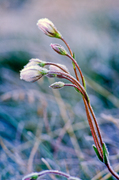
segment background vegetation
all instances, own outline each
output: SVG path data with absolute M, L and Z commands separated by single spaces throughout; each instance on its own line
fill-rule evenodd
M 119 174 L 119 2 L 116 0 L 111 1 L 107 0 L 101 1 L 87 0 L 59 0 L 55 1 L 51 0 L 26 0 L 22 1 L 18 0 L 0 0 L 0 137 L 0 180 L 20 180 L 25 175 L 34 171 L 39 171 L 47 169 L 54 169 L 69 173 L 73 176 L 76 176 L 86 180 L 102 180 L 113 179 L 108 172 L 104 165 L 98 160 L 92 147 L 93 141 L 87 121 L 83 103 L 78 93 L 72 88 L 64 88 L 59 91 L 57 90 L 52 91 L 48 86 L 55 80 L 48 81 L 47 77 L 35 83 L 28 83 L 19 79 L 19 72 L 31 57 L 38 58 L 47 61 L 51 61 L 65 64 L 73 74 L 71 62 L 68 59 L 58 55 L 50 49 L 49 44 L 55 42 L 63 44 L 56 39 L 47 37 L 39 31 L 36 25 L 38 19 L 46 17 L 52 21 L 70 45 L 76 55 L 76 58 L 86 78 L 88 91 L 94 111 L 96 113 L 103 137 L 109 150 L 111 163 L 115 169 Z M 49 176 L 43 178 L 52 179 L 57 179 Z

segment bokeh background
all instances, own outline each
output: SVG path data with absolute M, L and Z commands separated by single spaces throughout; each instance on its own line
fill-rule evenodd
M 108 148 L 110 155 L 110 160 L 113 167 L 119 173 L 119 0 L 101 0 L 97 1 L 93 0 L 29 0 L 0 0 L 0 173 L 0 180 L 20 180 L 25 175 L 34 171 L 40 171 L 48 169 L 54 169 L 69 173 L 70 175 L 79 177 L 84 180 L 101 180 L 114 179 L 108 172 L 105 166 L 98 160 L 92 147 L 93 141 L 85 113 L 83 102 L 78 93 L 72 88 L 64 88 L 59 91 L 57 90 L 54 91 L 48 86 L 56 80 L 44 78 L 39 81 L 34 83 L 30 83 L 20 80 L 19 76 L 19 72 L 30 58 L 38 58 L 47 61 L 51 61 L 65 64 L 73 75 L 72 64 L 68 58 L 63 57 L 53 52 L 49 45 L 56 42 L 62 45 L 64 44 L 59 40 L 45 36 L 36 26 L 37 20 L 45 17 L 51 20 L 55 25 L 69 44 L 73 51 L 76 55 L 76 59 L 80 66 L 86 79 L 87 85 L 87 90 L 101 130 L 103 138 Z M 43 179 L 56 179 L 54 176 L 48 176 Z M 64 179 L 58 176 L 57 179 Z

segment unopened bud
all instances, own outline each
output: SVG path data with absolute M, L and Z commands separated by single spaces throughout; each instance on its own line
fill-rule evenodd
M 60 81 L 58 82 L 56 82 L 50 85 L 51 88 L 55 89 L 59 89 L 64 87 L 65 83 Z
M 36 81 L 42 77 L 42 76 L 47 74 L 48 72 L 49 71 L 45 68 L 41 68 L 40 66 L 36 65 L 37 66 L 33 66 L 23 67 L 25 68 L 21 70 L 20 73 L 20 79 L 22 79 L 29 82 L 33 82 Z
M 36 58 L 31 58 L 33 59 L 30 59 L 28 63 L 26 63 L 28 64 L 24 66 L 26 67 L 38 65 L 41 67 L 44 67 L 46 64 L 46 62 Z
M 54 25 L 49 19 L 45 18 L 38 20 L 37 24 L 39 29 L 45 33 L 47 35 L 51 37 L 59 38 L 63 37 L 62 36 L 55 26 Z
M 58 54 L 63 55 L 67 55 L 68 54 L 64 47 L 58 44 L 53 44 L 49 45 L 51 46 L 53 50 L 57 52 Z
M 63 69 L 68 72 L 69 74 L 69 72 L 66 66 L 61 64 L 56 64 L 61 67 L 62 69 L 60 69 L 59 67 L 52 65 L 49 66 L 49 71 L 58 72 L 63 72 L 63 70 L 61 70 Z

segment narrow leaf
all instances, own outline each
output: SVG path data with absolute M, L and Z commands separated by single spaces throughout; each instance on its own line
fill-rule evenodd
M 103 160 L 100 155 L 95 145 L 93 145 L 93 148 L 98 158 L 102 163 L 103 161 Z
M 73 69 L 75 69 L 75 65 L 73 61 L 72 63 L 73 67 Z
M 75 86 L 75 90 L 81 94 L 82 96 L 82 94 Z
M 86 82 L 84 76 L 83 77 L 83 85 L 86 91 Z
M 103 161 L 106 165 L 108 162 L 108 156 L 109 154 L 106 146 L 104 142 L 103 144 Z
M 75 69 L 75 65 L 73 61 L 72 63 L 73 67 L 73 69 Z M 75 53 L 73 53 L 73 57 L 75 60 Z
M 73 57 L 75 60 L 75 53 L 73 51 Z

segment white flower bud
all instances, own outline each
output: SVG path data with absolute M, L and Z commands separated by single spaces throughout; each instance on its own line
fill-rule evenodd
M 45 33 L 47 35 L 51 37 L 60 38 L 62 37 L 60 33 L 59 31 L 58 33 L 58 31 L 54 25 L 49 19 L 45 18 L 38 20 L 37 24 L 39 29 Z
M 22 79 L 29 82 L 33 82 L 36 81 L 42 77 L 42 76 L 47 74 L 48 72 L 49 71 L 45 68 L 41 68 L 40 66 L 36 65 L 37 66 L 33 66 L 23 67 L 25 68 L 21 70 L 20 73 L 20 79 Z
M 58 72 L 64 72 L 64 71 L 57 67 L 58 66 L 50 65 L 49 67 L 49 71 Z M 59 66 L 63 69 L 69 73 L 69 72 L 66 66 L 61 64 L 56 64 Z
M 49 45 L 51 46 L 53 50 L 57 52 L 58 54 L 63 55 L 67 55 L 68 54 L 64 47 L 58 44 L 53 44 Z
M 38 65 L 41 67 L 44 67 L 46 63 L 46 62 L 36 58 L 33 58 L 29 60 L 29 62 L 24 66 L 26 67 Z
M 63 87 L 64 87 L 65 83 L 60 81 L 58 82 L 56 82 L 50 85 L 51 88 L 55 89 L 59 89 Z

